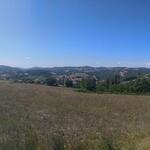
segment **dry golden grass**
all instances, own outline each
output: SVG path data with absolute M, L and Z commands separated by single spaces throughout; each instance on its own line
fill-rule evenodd
M 120 149 L 129 150 L 135 149 L 140 150 L 150 150 L 150 97 L 148 96 L 113 95 L 109 94 L 101 94 L 82 93 L 76 92 L 71 89 L 55 87 L 50 87 L 39 85 L 21 84 L 17 84 L 5 82 L 0 82 L 0 142 L 7 138 L 7 142 L 14 142 L 23 138 L 25 129 L 31 127 L 39 135 L 41 148 L 36 149 L 47 150 L 41 146 L 45 144 L 44 137 L 57 134 L 62 135 L 68 149 L 73 149 L 72 146 L 77 147 L 75 149 L 83 149 L 86 145 L 86 149 L 92 150 L 109 149 L 101 147 L 105 140 L 105 139 L 116 144 Z

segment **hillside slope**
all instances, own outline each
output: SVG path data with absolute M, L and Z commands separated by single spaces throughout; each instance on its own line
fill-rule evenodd
M 26 149 L 23 147 L 24 139 L 24 133 L 26 128 L 32 128 L 39 137 L 37 144 L 36 144 L 39 148 L 36 149 L 46 150 L 47 143 L 41 142 L 43 140 L 49 135 L 61 134 L 65 141 L 66 145 L 73 146 L 77 143 L 84 145 L 86 150 L 97 150 L 101 144 L 102 139 L 108 139 L 122 148 L 127 149 L 131 147 L 140 150 L 148 150 L 150 147 L 150 102 L 150 97 L 146 96 L 136 96 L 116 95 L 102 94 L 104 95 L 94 94 L 79 93 L 70 89 L 55 87 L 49 87 L 40 85 L 20 84 L 12 84 L 8 82 L 0 82 L 0 111 L 1 109 L 0 118 L 0 149 L 4 149 L 1 147 L 8 144 L 15 146 L 19 143 L 19 149 Z M 33 134 L 31 139 L 36 136 Z

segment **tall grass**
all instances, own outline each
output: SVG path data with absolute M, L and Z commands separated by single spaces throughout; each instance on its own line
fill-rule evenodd
M 135 96 L 102 94 L 104 95 L 97 94 L 81 93 L 73 91 L 70 89 L 34 85 L 1 83 L 0 88 L 0 150 L 144 150 L 150 150 L 150 100 L 150 96 Z
M 22 138 L 20 135 L 16 135 L 21 138 L 10 139 L 10 138 L 6 136 L 0 139 L 0 150 L 91 150 L 93 149 L 88 148 L 88 144 L 86 141 L 85 143 L 77 140 L 72 143 L 70 143 L 66 142 L 64 137 L 63 136 L 63 135 L 56 133 L 57 134 L 47 135 L 43 136 L 38 133 L 35 129 L 31 128 L 27 129 L 25 129 L 25 133 L 22 134 Z M 127 145 L 129 146 L 125 149 L 124 149 L 120 146 L 116 145 L 111 138 L 104 138 L 99 141 L 99 147 L 93 150 L 135 150 L 137 149 L 132 145 Z M 19 131 L 18 134 L 20 134 Z

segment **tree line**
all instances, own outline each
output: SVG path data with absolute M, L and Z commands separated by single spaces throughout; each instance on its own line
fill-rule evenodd
M 60 81 L 56 80 L 56 78 L 52 76 L 49 76 L 45 78 L 40 78 L 39 80 L 34 77 L 26 78 L 18 78 L 20 79 L 21 79 L 21 82 L 28 83 L 33 83 L 44 84 L 50 86 L 64 86 L 69 87 L 76 88 L 80 91 L 85 92 L 89 91 L 93 92 L 104 93 L 123 93 L 127 94 L 128 93 L 132 93 L 141 94 L 150 93 L 150 74 L 143 75 L 133 76 L 126 78 L 122 78 L 119 74 L 115 74 L 114 77 L 106 79 L 107 80 L 96 80 L 95 78 L 91 77 L 82 78 L 82 79 L 79 83 L 75 85 L 72 80 L 67 79 L 62 81 Z M 19 82 L 18 81 L 18 80 L 19 79 L 13 81 Z
M 119 76 L 121 75 L 115 75 L 113 79 L 109 79 L 102 81 L 96 81 L 96 80 L 91 78 L 85 79 L 83 79 L 80 86 L 80 90 L 83 91 L 91 91 L 103 93 L 120 93 L 129 94 L 127 93 L 143 94 L 150 93 L 150 75 L 140 76 L 134 77 L 130 77 L 130 79 L 123 79 Z

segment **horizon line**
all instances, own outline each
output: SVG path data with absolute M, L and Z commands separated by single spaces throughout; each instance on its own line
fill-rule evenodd
M 62 66 L 40 66 L 26 67 L 13 66 L 9 65 L 4 65 L 0 64 L 0 66 L 7 67 L 15 68 L 26 69 L 42 68 L 44 69 L 45 68 L 70 68 L 68 67 L 73 68 L 80 68 L 84 67 L 99 68 L 131 68 L 135 69 L 142 68 L 150 69 L 150 67 L 146 66 L 148 67 L 144 66 L 94 66 L 90 65 L 92 66 L 88 65 L 81 65 L 73 66 L 75 65 L 69 66 L 71 65 L 66 66 L 68 65 Z

